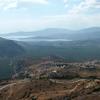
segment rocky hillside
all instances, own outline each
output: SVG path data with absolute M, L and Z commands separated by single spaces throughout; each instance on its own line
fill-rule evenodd
M 12 78 L 14 79 L 8 81 L 4 81 L 0 82 L 0 100 L 100 100 L 100 61 L 94 60 L 96 61 L 92 61 L 77 63 L 68 63 L 64 61 L 60 60 L 62 58 L 59 58 L 60 62 L 52 59 L 47 57 L 35 62 L 31 65 L 28 63 L 25 64 L 30 66 L 22 67 L 21 68 L 21 69 L 16 70 L 16 73 L 15 73 Z M 22 62 L 17 65 L 19 65 L 24 62 L 22 60 Z
M 88 100 L 100 100 L 100 80 L 75 80 L 71 81 L 73 80 L 67 81 L 68 80 L 63 81 L 53 80 L 29 80 L 25 79 L 27 80 L 20 80 L 14 81 L 7 85 L 1 87 L 3 88 L 0 88 L 0 100 L 85 100 L 83 99 Z

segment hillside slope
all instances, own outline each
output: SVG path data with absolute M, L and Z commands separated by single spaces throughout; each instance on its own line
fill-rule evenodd
M 24 49 L 14 41 L 5 39 L 4 38 L 0 38 L 0 57 L 2 57 L 6 56 L 7 57 L 8 56 L 9 57 L 21 55 L 24 51 Z

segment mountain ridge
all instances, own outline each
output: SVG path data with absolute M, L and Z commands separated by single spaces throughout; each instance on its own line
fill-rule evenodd
M 100 37 L 100 27 L 89 27 L 91 28 L 87 28 L 79 30 L 73 30 L 57 28 L 50 28 L 42 30 L 30 32 L 17 32 L 13 33 L 3 34 L 1 36 L 9 39 L 13 39 L 17 40 L 17 39 L 21 40 L 25 40 L 24 41 L 28 39 L 28 40 L 31 39 L 42 39 L 40 38 L 45 39 L 61 39 L 76 40 L 81 40 L 92 39 Z

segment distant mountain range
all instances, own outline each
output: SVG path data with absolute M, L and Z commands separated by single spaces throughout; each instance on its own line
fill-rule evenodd
M 94 27 L 90 28 L 77 31 L 73 31 L 64 29 L 48 29 L 40 31 L 32 32 L 21 32 L 5 34 L 0 34 L 0 37 L 6 37 L 4 38 L 0 38 L 0 79 L 5 79 L 11 77 L 13 71 L 12 61 L 16 66 L 16 61 L 23 58 L 24 59 L 28 57 L 30 57 L 34 60 L 37 60 L 46 57 L 50 59 L 55 59 L 60 60 L 56 58 L 59 57 L 68 62 L 86 61 L 93 60 L 100 60 L 100 28 L 98 27 Z M 20 62 L 19 64 L 18 67 L 19 69 L 19 65 L 21 66 Z M 13 40 L 8 40 L 11 39 Z M 18 40 L 20 41 L 15 41 Z M 23 68 L 24 64 L 22 67 Z M 5 39 L 6 38 L 8 39 Z
M 39 31 L 31 32 L 20 32 L 5 34 L 1 34 L 1 36 L 9 39 L 28 41 L 45 41 L 50 40 L 54 41 L 52 40 L 57 41 L 62 41 L 77 40 L 82 40 L 99 39 L 100 37 L 100 27 L 90 27 L 92 28 L 81 29 L 83 30 L 72 31 L 74 30 L 60 29 L 54 28 L 54 29 L 52 28 Z

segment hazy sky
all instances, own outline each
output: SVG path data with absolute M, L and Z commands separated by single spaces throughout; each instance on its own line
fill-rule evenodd
M 98 26 L 100 26 L 100 0 L 0 0 L 0 32 L 5 32 L 22 31 L 29 31 L 47 28 L 60 28 L 75 29 L 79 29 L 87 27 Z

